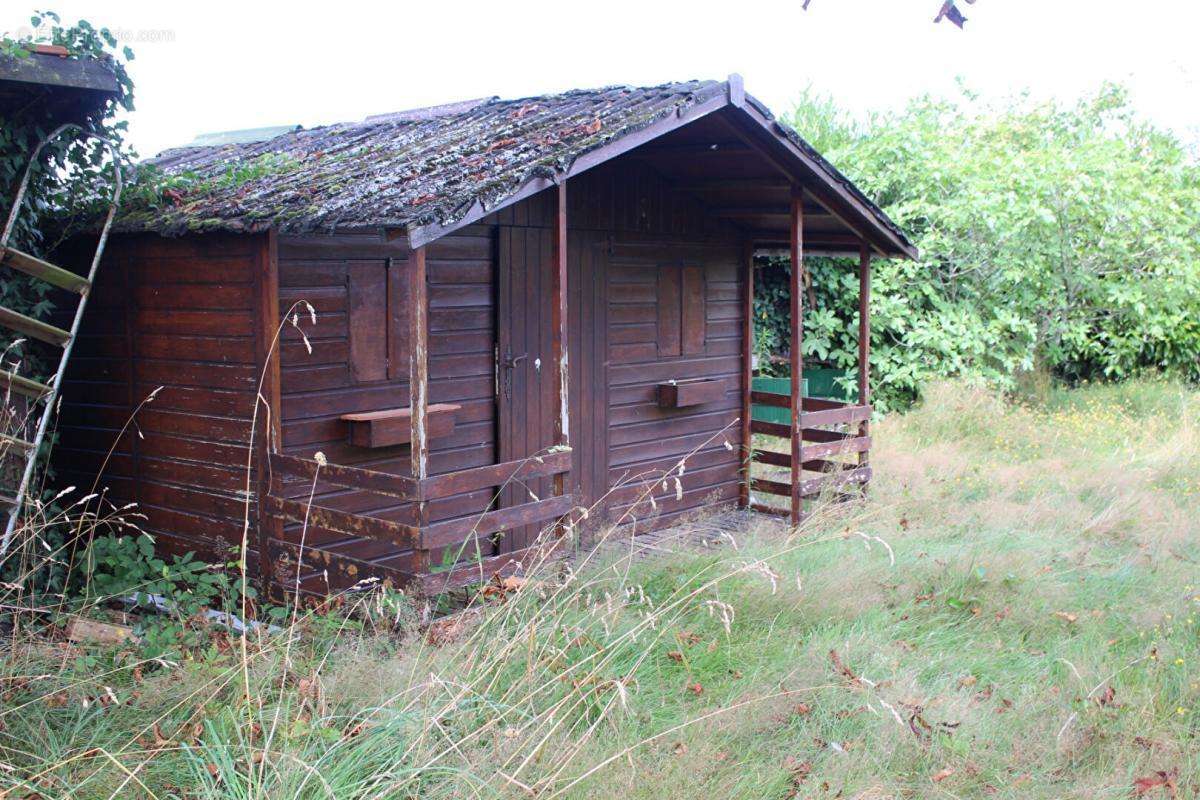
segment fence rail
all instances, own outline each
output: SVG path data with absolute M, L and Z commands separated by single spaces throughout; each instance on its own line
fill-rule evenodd
M 385 543 L 401 551 L 413 551 L 413 568 L 405 572 L 346 555 L 322 545 L 301 547 L 290 541 L 277 541 L 277 549 L 286 562 L 279 566 L 311 571 L 330 571 L 342 578 L 360 580 L 373 571 L 386 573 L 405 583 L 439 591 L 468 585 L 476 579 L 486 580 L 509 569 L 516 569 L 532 556 L 546 549 L 537 545 L 512 553 L 490 554 L 465 563 L 455 563 L 444 569 L 430 566 L 430 552 L 458 549 L 459 554 L 470 556 L 493 546 L 487 537 L 509 529 L 559 520 L 572 511 L 574 496 L 563 494 L 467 516 L 416 525 L 335 509 L 279 495 L 280 478 L 291 477 L 342 488 L 360 490 L 412 503 L 415 510 L 427 502 L 529 479 L 561 476 L 571 470 L 571 451 L 564 447 L 536 456 L 418 479 L 364 468 L 339 465 L 273 452 L 269 457 L 273 490 L 262 499 L 266 513 L 275 519 L 317 527 L 343 536 Z
M 869 483 L 872 472 L 865 460 L 871 445 L 870 437 L 862 434 L 863 424 L 871 418 L 871 406 L 821 398 L 804 397 L 802 401 L 798 430 L 790 425 L 756 419 L 750 421 L 750 433 L 791 442 L 797 436 L 799 446 L 786 452 L 751 447 L 745 470 L 751 494 L 750 507 L 754 510 L 799 520 L 792 510 L 765 502 L 754 495 L 786 498 L 800 507 L 803 500 L 814 498 L 830 491 Z M 791 409 L 791 396 L 756 389 L 749 394 L 753 404 L 770 408 Z M 776 469 L 765 475 L 754 474 L 754 464 Z M 793 451 L 799 453 L 799 470 L 793 471 Z M 855 456 L 853 461 L 840 460 L 846 456 Z

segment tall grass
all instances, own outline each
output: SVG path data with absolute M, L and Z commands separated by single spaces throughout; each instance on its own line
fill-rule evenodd
M 335 613 L 299 613 L 285 630 L 249 634 L 245 653 L 217 628 L 209 644 L 168 659 L 145 659 L 135 647 L 84 645 L 13 632 L 0 673 L 0 789 L 11 796 L 200 798 L 617 797 L 1061 797 L 1128 796 L 1139 778 L 1172 783 L 1181 798 L 1198 789 L 1200 702 L 1197 476 L 1199 395 L 1173 383 L 1147 382 L 1058 391 L 1014 404 L 957 384 L 934 387 L 923 407 L 874 425 L 876 478 L 866 503 L 825 507 L 798 532 L 766 520 L 748 520 L 733 544 L 658 558 L 632 558 L 628 549 L 604 547 L 571 563 L 538 563 L 525 581 L 494 588 L 457 613 L 419 628 L 395 595 L 365 595 Z

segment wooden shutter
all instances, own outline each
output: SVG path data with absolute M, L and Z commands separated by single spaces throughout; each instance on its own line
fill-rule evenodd
M 681 355 L 680 321 L 681 317 L 681 270 L 675 266 L 667 266 L 659 268 L 657 286 L 657 336 L 659 357 L 675 357 Z
M 389 380 L 408 380 L 409 376 L 411 348 L 410 336 L 411 290 L 407 272 L 408 262 L 389 259 L 387 274 L 387 302 L 388 334 L 387 371 Z
M 703 267 L 693 266 L 682 267 L 681 316 L 681 332 L 682 352 L 685 356 L 705 353 L 706 339 L 706 287 Z
M 389 259 L 385 262 L 351 262 L 347 270 L 348 292 L 348 322 L 350 341 L 350 366 L 353 379 L 357 382 L 377 382 L 387 380 L 408 380 L 410 364 L 410 290 L 407 273 L 407 262 Z
M 350 343 L 350 366 L 352 379 L 358 382 L 372 382 L 385 380 L 388 376 L 387 361 L 387 311 L 386 268 L 383 262 L 374 261 L 350 262 L 347 271 L 348 292 L 347 321 Z
M 657 336 L 659 357 L 663 358 L 702 354 L 706 347 L 706 285 L 703 267 L 668 265 L 659 268 L 657 279 Z

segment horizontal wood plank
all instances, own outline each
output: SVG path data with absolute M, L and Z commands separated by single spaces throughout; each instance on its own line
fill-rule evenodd
M 412 549 L 420 537 L 417 530 L 412 526 L 371 517 L 348 513 L 269 495 L 266 499 L 266 508 L 272 516 L 334 531 L 351 536 L 362 537 L 386 542 L 402 549 Z
M 832 489 L 849 484 L 867 484 L 872 476 L 872 470 L 868 465 L 860 468 L 833 473 L 823 476 L 804 480 L 799 484 L 800 497 L 811 497 Z
M 567 449 L 538 457 L 533 457 L 492 465 L 488 465 L 426 478 L 420 482 L 420 495 L 422 500 L 432 500 L 485 488 L 499 486 L 513 480 L 551 476 L 565 473 L 571 469 L 571 451 Z
M 801 413 L 801 423 L 804 428 L 859 422 L 869 420 L 872 410 L 870 406 L 855 405 L 810 412 L 806 411 Z
M 270 456 L 271 469 L 285 476 L 291 476 L 312 480 L 317 476 L 322 481 L 345 488 L 360 489 L 405 500 L 417 500 L 419 491 L 418 483 L 410 477 L 385 473 L 367 469 L 330 464 L 320 465 L 317 461 L 273 452 Z
M 806 460 L 826 457 L 836 455 L 863 452 L 869 451 L 871 446 L 871 438 L 866 436 L 842 439 L 834 442 L 806 445 L 802 449 L 802 458 Z
M 459 544 L 472 538 L 486 536 L 503 530 L 557 519 L 571 510 L 574 500 L 573 495 L 563 495 L 489 512 L 479 515 L 435 523 L 421 530 L 420 548 L 432 550 Z

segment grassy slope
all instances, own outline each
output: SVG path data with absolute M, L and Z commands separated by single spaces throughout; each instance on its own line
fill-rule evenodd
M 1147 382 L 1048 394 L 1033 409 L 1005 406 L 985 395 L 950 386 L 935 388 L 923 409 L 877 424 L 876 481 L 866 505 L 830 510 L 790 540 L 768 526 L 747 533 L 738 548 L 671 563 L 587 565 L 565 586 L 551 581 L 444 633 L 451 643 L 431 646 L 425 636 L 401 644 L 344 630 L 334 618 L 308 618 L 295 627 L 303 638 L 251 642 L 245 671 L 236 646 L 168 667 L 147 664 L 135 677 L 136 653 L 20 642 L 6 660 L 0 743 L 0 788 L 36 774 L 47 797 L 535 796 L 653 798 L 728 797 L 1126 797 L 1139 779 L 1174 770 L 1181 798 L 1195 795 L 1200 764 L 1200 647 L 1200 512 L 1200 396 L 1170 384 Z M 111 686 L 121 705 L 84 704 Z

